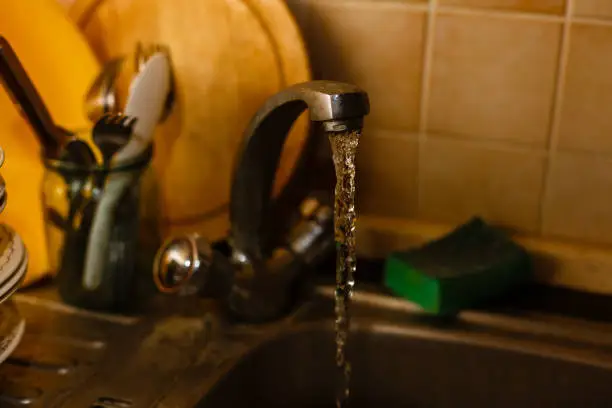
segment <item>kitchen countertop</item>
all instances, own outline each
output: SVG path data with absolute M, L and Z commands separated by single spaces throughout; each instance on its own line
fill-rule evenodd
M 121 406 L 121 398 L 138 399 L 138 406 L 153 406 L 172 390 L 178 378 L 184 378 L 194 361 L 198 359 L 221 327 L 228 324 L 217 303 L 207 299 L 159 297 L 154 301 L 151 314 L 140 316 L 117 316 L 84 311 L 62 304 L 52 283 L 44 282 L 34 287 L 22 290 L 12 299 L 26 319 L 26 333 L 14 356 L 0 367 L 0 406 L 21 406 L 25 403 L 32 407 L 94 407 L 96 402 L 101 406 Z M 568 320 L 578 328 L 603 330 L 612 319 L 612 297 L 594 295 L 563 289 L 532 285 L 515 291 L 483 308 L 482 312 L 491 316 L 509 316 L 513 319 L 537 318 L 531 322 L 538 325 L 537 315 L 546 316 L 542 321 L 549 321 L 551 316 L 559 316 L 558 322 L 562 325 Z M 380 286 L 383 262 L 379 260 L 359 260 L 356 292 L 386 293 Z M 271 325 L 245 326 L 248 332 L 264 332 L 281 321 Z M 334 275 L 327 273 L 318 275 L 317 282 L 331 283 Z M 333 271 L 333 263 L 320 270 Z M 115 398 L 116 405 L 102 405 Z M 409 304 L 399 300 L 399 308 Z

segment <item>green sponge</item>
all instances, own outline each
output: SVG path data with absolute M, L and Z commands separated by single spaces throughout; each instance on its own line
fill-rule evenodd
M 479 217 L 475 217 L 440 239 L 431 242 L 417 249 L 390 254 L 385 264 L 385 284 L 395 294 L 417 303 L 427 312 L 439 314 L 452 314 L 466 308 L 475 307 L 486 301 L 499 296 L 508 290 L 529 280 L 532 274 L 530 258 L 526 251 L 507 237 L 504 233 L 490 226 Z

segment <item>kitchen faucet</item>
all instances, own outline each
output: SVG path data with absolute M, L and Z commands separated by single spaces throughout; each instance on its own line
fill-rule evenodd
M 296 284 L 305 270 L 315 265 L 327 254 L 334 251 L 333 209 L 325 200 L 314 194 L 308 194 L 302 200 L 297 222 L 282 220 L 279 203 L 292 184 L 298 183 L 295 172 L 278 198 L 273 200 L 271 193 L 283 146 L 293 124 L 304 111 L 308 110 L 310 121 L 325 134 L 362 130 L 364 116 L 369 113 L 369 99 L 364 91 L 353 85 L 329 81 L 311 81 L 292 86 L 270 97 L 255 115 L 246 129 L 234 174 L 230 202 L 230 235 L 225 249 L 213 246 L 196 234 L 170 239 L 159 249 L 154 266 L 154 281 L 161 292 L 189 294 L 197 291 L 208 296 L 225 297 L 230 311 L 240 319 L 250 321 L 266 321 L 282 315 L 290 305 Z M 307 144 L 313 140 L 315 132 L 312 128 Z M 291 225 L 287 228 L 280 228 L 276 224 Z M 304 168 L 302 159 L 297 168 Z

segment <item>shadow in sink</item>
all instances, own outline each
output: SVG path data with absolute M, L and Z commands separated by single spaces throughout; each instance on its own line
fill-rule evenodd
M 350 339 L 350 357 L 353 368 L 351 387 L 351 408 L 378 407 L 468 407 L 472 408 L 561 407 L 601 407 L 612 403 L 612 369 L 575 362 L 563 358 L 538 356 L 535 352 L 525 353 L 508 349 L 477 346 L 465 341 L 451 341 L 416 335 L 409 330 L 393 329 L 385 330 L 380 328 L 357 328 Z M 335 407 L 335 377 L 333 327 L 320 325 L 303 326 L 266 342 L 240 360 L 209 392 L 196 407 L 201 408 L 266 407 Z

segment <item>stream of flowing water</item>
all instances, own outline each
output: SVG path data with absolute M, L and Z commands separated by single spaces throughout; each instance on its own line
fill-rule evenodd
M 336 408 L 347 408 L 350 391 L 350 384 L 351 366 L 347 356 L 346 350 L 350 327 L 350 318 L 349 309 L 355 281 L 354 276 L 356 268 L 355 239 L 356 216 L 355 201 L 356 182 L 355 165 L 356 154 L 360 136 L 360 131 L 347 131 L 349 132 L 330 133 L 329 138 L 331 145 L 336 176 L 335 200 L 334 211 L 335 238 L 337 250 L 335 305 L 336 351 L 336 363 L 340 376 L 337 387 Z

